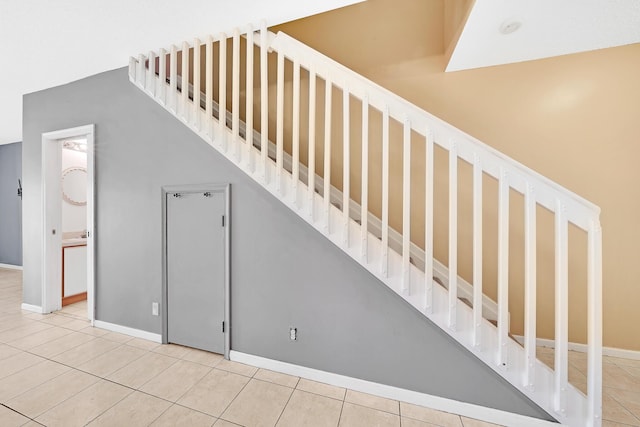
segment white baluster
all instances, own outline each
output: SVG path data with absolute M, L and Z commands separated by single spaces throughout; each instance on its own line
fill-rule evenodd
M 146 59 L 143 54 L 139 54 L 138 59 L 138 69 L 136 73 L 137 78 L 137 82 L 140 88 L 145 89 L 145 85 L 146 69 L 145 65 Z
M 268 170 L 268 116 L 269 112 L 268 103 L 268 29 L 264 20 L 261 25 L 260 34 L 260 65 L 261 109 L 261 141 L 260 146 L 262 162 L 262 177 L 266 185 L 269 181 Z
M 166 95 L 167 81 L 166 59 L 167 53 L 165 49 L 159 49 L 159 69 L 158 88 L 156 92 L 158 97 L 162 104 L 166 105 L 167 101 Z
M 156 57 L 154 52 L 150 51 L 148 55 L 148 65 L 146 81 L 146 89 L 151 95 L 155 97 L 155 81 L 156 83 L 155 75 L 155 71 Z
M 425 297 L 424 299 L 425 313 L 429 314 L 433 313 L 433 231 L 434 201 L 434 140 L 432 132 L 427 129 L 425 141 L 426 145 L 425 154 L 425 246 Z
M 327 75 L 325 79 L 325 114 L 324 118 L 325 122 L 324 137 L 325 135 L 324 148 L 324 172 L 323 179 L 324 187 L 323 191 L 324 213 L 324 218 L 325 222 L 324 226 L 325 232 L 328 236 L 330 233 L 330 221 L 331 187 L 331 131 L 332 125 L 331 121 L 332 117 L 332 83 Z
M 383 111 L 382 132 L 382 228 L 381 232 L 382 244 L 381 274 L 384 278 L 388 277 L 388 248 L 389 206 L 389 110 L 388 106 L 385 106 Z
M 349 245 L 349 229 L 350 207 L 350 95 L 348 89 L 343 88 L 343 201 L 342 205 L 343 211 L 343 228 L 342 233 L 343 243 L 348 249 Z
M 193 64 L 193 98 L 192 119 L 192 123 L 199 132 L 201 128 L 200 121 L 200 113 L 201 109 L 200 105 L 201 93 L 200 70 L 201 66 L 201 43 L 199 39 L 195 37 L 193 44 L 194 53 Z
M 403 187 L 402 191 L 403 197 L 403 218 L 402 241 L 402 291 L 405 295 L 409 295 L 411 287 L 410 278 L 410 249 L 411 227 L 410 223 L 411 213 L 411 125 L 408 119 L 405 119 L 403 133 Z
M 213 71 L 214 67 L 213 46 L 213 38 L 208 35 L 206 45 L 206 70 L 205 93 L 206 104 L 205 109 L 207 118 L 205 124 L 206 126 L 208 123 L 208 131 L 210 140 L 213 142 L 214 138 L 214 131 L 213 110 L 212 106 L 214 93 L 213 92 Z
M 483 186 L 483 174 L 481 162 L 479 155 L 475 152 L 474 156 L 473 173 L 473 346 L 480 347 L 482 340 L 483 298 L 483 283 L 482 279 L 483 265 L 482 234 L 483 200 L 482 192 Z
M 587 289 L 588 301 L 588 342 L 587 383 L 588 415 L 589 427 L 600 427 L 602 420 L 602 232 L 598 219 L 591 221 L 588 232 L 588 284 Z
M 136 78 L 137 70 L 138 59 L 132 56 L 129 59 L 129 66 L 128 73 L 129 77 L 132 82 L 137 82 L 137 76 Z
M 254 89 L 253 84 L 254 78 L 254 34 L 252 26 L 249 26 L 249 29 L 247 33 L 246 70 L 246 94 L 245 99 L 246 103 L 245 124 L 245 133 L 246 149 L 245 158 L 247 170 L 251 171 L 255 171 L 253 160 L 253 105 Z
M 525 196 L 525 314 L 524 344 L 525 352 L 525 370 L 524 385 L 532 391 L 535 386 L 536 369 L 535 371 L 536 359 L 536 292 L 537 284 L 536 233 L 536 203 L 534 190 L 531 184 L 527 182 Z
M 554 407 L 556 412 L 561 415 L 566 415 L 567 405 L 568 371 L 568 312 L 569 308 L 568 301 L 568 222 L 566 218 L 565 205 L 557 199 L 555 215 L 555 362 L 554 366 L 555 376 L 555 384 Z
M 508 362 L 509 304 L 509 278 L 508 274 L 509 260 L 509 193 L 510 189 L 508 181 L 508 176 L 505 170 L 501 168 L 499 184 L 498 244 L 498 359 L 497 361 L 498 365 L 506 369 Z
M 218 130 L 219 136 L 218 145 L 226 152 L 228 147 L 226 141 L 227 125 L 226 123 L 227 115 L 227 34 L 221 33 L 219 37 L 219 89 L 218 118 Z
M 457 290 L 458 286 L 457 261 L 457 250 L 458 244 L 457 240 L 458 232 L 458 164 L 457 147 L 455 142 L 451 142 L 451 146 L 449 152 L 449 255 L 449 278 L 448 283 L 449 287 L 448 292 L 448 325 L 450 329 L 456 330 L 457 326 Z
M 298 207 L 298 195 L 299 173 L 299 163 L 300 127 L 300 62 L 296 59 L 293 64 L 293 111 L 292 124 L 293 128 L 292 143 L 292 190 L 291 199 L 295 206 Z
M 282 181 L 283 157 L 284 133 L 284 70 L 285 58 L 281 51 L 277 53 L 277 82 L 276 107 L 277 113 L 276 157 L 276 191 L 281 194 L 283 194 Z
M 235 157 L 238 163 L 241 163 L 241 144 L 239 136 L 240 106 L 240 33 L 238 28 L 235 27 L 232 40 L 232 122 L 232 133 L 233 137 L 232 141 Z
M 189 108 L 188 104 L 189 98 L 189 45 L 187 42 L 183 42 L 182 49 L 182 69 L 181 98 L 181 104 L 179 109 L 184 121 L 188 123 L 189 119 Z
M 309 70 L 309 134 L 308 138 L 309 142 L 308 149 L 308 206 L 309 210 L 308 212 L 312 223 L 314 222 L 315 186 L 316 162 L 315 158 L 316 126 L 316 75 L 312 66 Z
M 173 44 L 170 49 L 170 97 L 169 95 L 170 101 L 169 105 L 171 110 L 175 113 L 177 113 L 177 82 L 178 78 L 177 65 L 177 47 Z
M 369 100 L 367 95 L 365 95 L 362 101 L 362 159 L 361 168 L 362 172 L 361 193 L 361 243 L 362 249 L 361 253 L 364 263 L 368 265 L 368 178 L 368 170 L 369 164 L 368 160 L 369 156 Z

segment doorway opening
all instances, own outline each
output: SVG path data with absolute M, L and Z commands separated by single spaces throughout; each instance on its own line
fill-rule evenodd
M 84 312 L 93 326 L 95 318 L 95 249 L 94 220 L 95 215 L 94 190 L 94 124 L 42 134 L 43 244 L 42 280 L 42 313 L 48 313 L 60 310 L 67 306 L 66 310 L 76 315 Z

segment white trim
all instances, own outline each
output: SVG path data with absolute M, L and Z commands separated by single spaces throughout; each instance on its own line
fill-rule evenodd
M 640 360 L 640 351 L 629 350 L 610 347 L 603 347 L 602 352 L 603 356 L 615 357 L 633 360 Z M 568 342 L 568 350 L 584 353 L 587 353 L 589 347 L 585 344 Z M 549 339 L 537 338 L 536 343 L 537 347 L 555 348 L 555 341 Z M 521 345 L 524 341 L 524 336 L 515 335 L 514 337 Z
M 556 423 L 499 410 L 404 389 L 305 367 L 252 355 L 232 350 L 230 354 L 230 360 L 278 372 L 301 377 L 320 382 L 382 397 L 401 401 L 484 421 L 501 425 L 515 425 L 524 427 L 551 426 L 559 426 Z
M 23 270 L 23 266 L 8 264 L 6 264 L 0 263 L 0 268 L 10 269 L 15 270 Z
M 107 322 L 98 320 L 94 320 L 94 326 L 98 328 L 120 333 L 131 336 L 148 340 L 153 342 L 160 343 L 162 342 L 162 338 L 161 334 L 152 333 L 150 332 L 128 327 Z
M 30 304 L 22 303 L 21 305 L 21 309 L 24 310 L 42 314 L 43 313 L 42 308 L 41 306 L 32 305 Z

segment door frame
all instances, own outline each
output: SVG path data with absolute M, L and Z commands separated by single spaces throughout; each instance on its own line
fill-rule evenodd
M 61 174 L 61 139 L 84 137 L 87 141 L 87 297 L 87 317 L 93 327 L 95 320 L 95 172 L 95 152 L 94 148 L 95 136 L 95 124 L 90 124 L 77 127 L 42 133 L 42 165 L 41 169 L 42 207 L 42 251 L 41 312 L 45 313 L 60 310 L 62 306 L 61 284 L 62 276 L 61 253 L 61 209 L 62 197 L 57 197 L 61 190 L 60 178 Z M 55 235 L 50 230 L 56 230 Z
M 230 297 L 231 293 L 230 258 L 231 217 L 230 212 L 231 185 L 228 183 L 221 184 L 199 184 L 162 186 L 162 197 L 162 298 L 161 302 L 162 324 L 162 344 L 168 344 L 168 274 L 167 269 L 168 265 L 167 258 L 167 195 L 178 192 L 183 193 L 199 193 L 203 192 L 222 193 L 225 202 L 224 213 L 225 218 L 224 233 L 224 296 L 224 320 L 225 324 L 224 339 L 224 355 L 225 359 L 229 359 L 229 353 L 231 349 L 231 312 Z

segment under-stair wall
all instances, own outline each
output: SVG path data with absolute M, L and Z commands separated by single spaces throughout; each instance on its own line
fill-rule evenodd
M 151 302 L 161 299 L 161 189 L 162 185 L 231 182 L 232 196 L 232 349 L 247 353 L 502 410 L 545 419 L 548 415 L 427 319 L 273 196 L 129 82 L 126 69 L 120 69 L 25 96 L 25 113 L 25 175 L 33 198 L 39 184 L 40 133 L 88 123 L 96 123 L 97 267 L 97 319 L 155 333 L 162 331 L 160 319 L 151 315 Z M 298 327 L 298 342 L 289 342 L 288 327 Z

